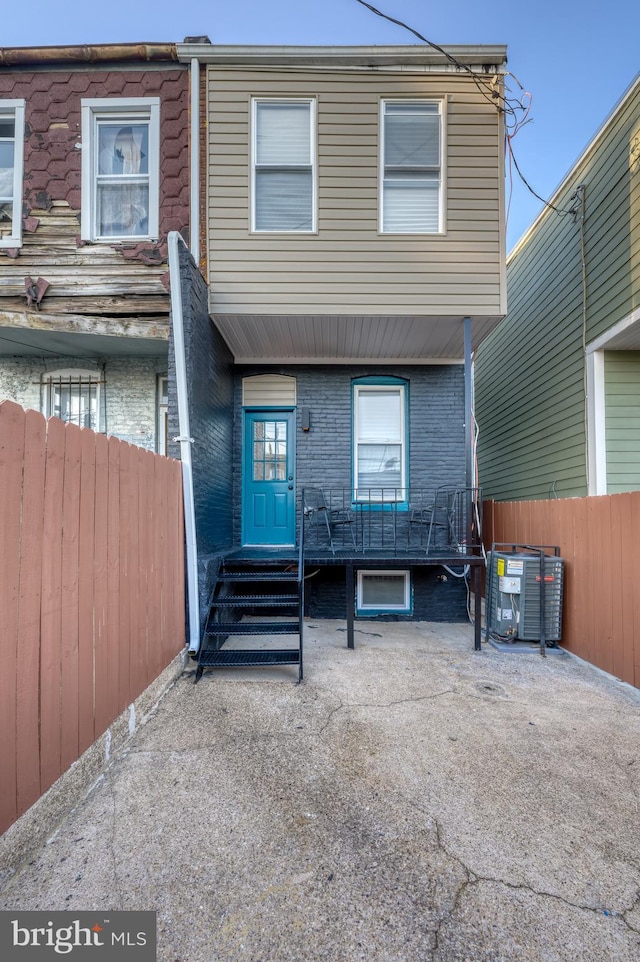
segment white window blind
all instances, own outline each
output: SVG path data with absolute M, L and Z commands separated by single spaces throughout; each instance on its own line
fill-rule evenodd
M 382 229 L 386 232 L 407 233 L 434 233 L 440 231 L 441 181 L 441 121 L 439 104 L 434 102 L 384 102 L 383 107 L 383 129 Z
M 400 386 L 357 386 L 355 390 L 355 432 L 354 455 L 355 472 L 354 483 L 357 499 L 394 501 L 403 500 L 405 491 L 404 387 Z
M 260 231 L 312 231 L 314 227 L 314 180 L 312 130 L 312 101 L 256 101 L 255 106 L 254 135 L 254 229 Z

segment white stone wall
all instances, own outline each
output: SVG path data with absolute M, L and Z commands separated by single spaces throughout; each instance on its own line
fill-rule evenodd
M 0 400 L 11 400 L 28 409 L 41 410 L 43 401 L 42 380 L 49 372 L 73 369 L 95 372 L 105 382 L 100 386 L 101 408 L 101 429 L 107 433 L 149 450 L 157 450 L 157 376 L 167 372 L 167 357 L 150 358 L 114 357 L 103 359 L 99 362 L 82 358 L 72 358 L 64 356 L 5 358 L 0 359 Z

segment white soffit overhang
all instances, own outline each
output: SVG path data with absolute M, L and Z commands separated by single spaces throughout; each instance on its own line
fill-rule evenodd
M 212 318 L 234 356 L 236 363 L 247 364 L 285 362 L 330 364 L 356 362 L 462 363 L 464 356 L 464 317 L 300 315 L 296 316 L 217 314 Z M 487 336 L 500 321 L 500 317 L 473 316 L 471 325 L 473 350 Z
M 587 353 L 602 350 L 635 351 L 640 350 L 640 307 L 627 317 L 614 325 L 608 330 L 587 345 Z

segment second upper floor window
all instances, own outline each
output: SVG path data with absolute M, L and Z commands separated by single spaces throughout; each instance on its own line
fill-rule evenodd
M 381 230 L 386 233 L 438 233 L 442 231 L 441 124 L 441 109 L 439 101 L 383 101 L 382 106 L 381 210 Z
M 254 100 L 252 126 L 252 230 L 280 232 L 315 232 L 315 100 Z
M 21 243 L 24 125 L 25 105 L 23 100 L 0 100 L 0 247 L 18 247 Z
M 89 240 L 157 239 L 159 226 L 159 98 L 149 98 L 137 100 L 114 98 L 82 101 L 82 238 Z

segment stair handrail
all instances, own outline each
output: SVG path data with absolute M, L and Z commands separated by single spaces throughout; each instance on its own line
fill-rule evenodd
M 300 510 L 299 531 L 298 560 L 298 584 L 299 606 L 299 681 L 302 681 L 303 675 L 303 635 L 304 613 L 304 543 L 305 523 L 304 510 Z M 302 494 L 302 505 L 304 505 L 304 488 Z

